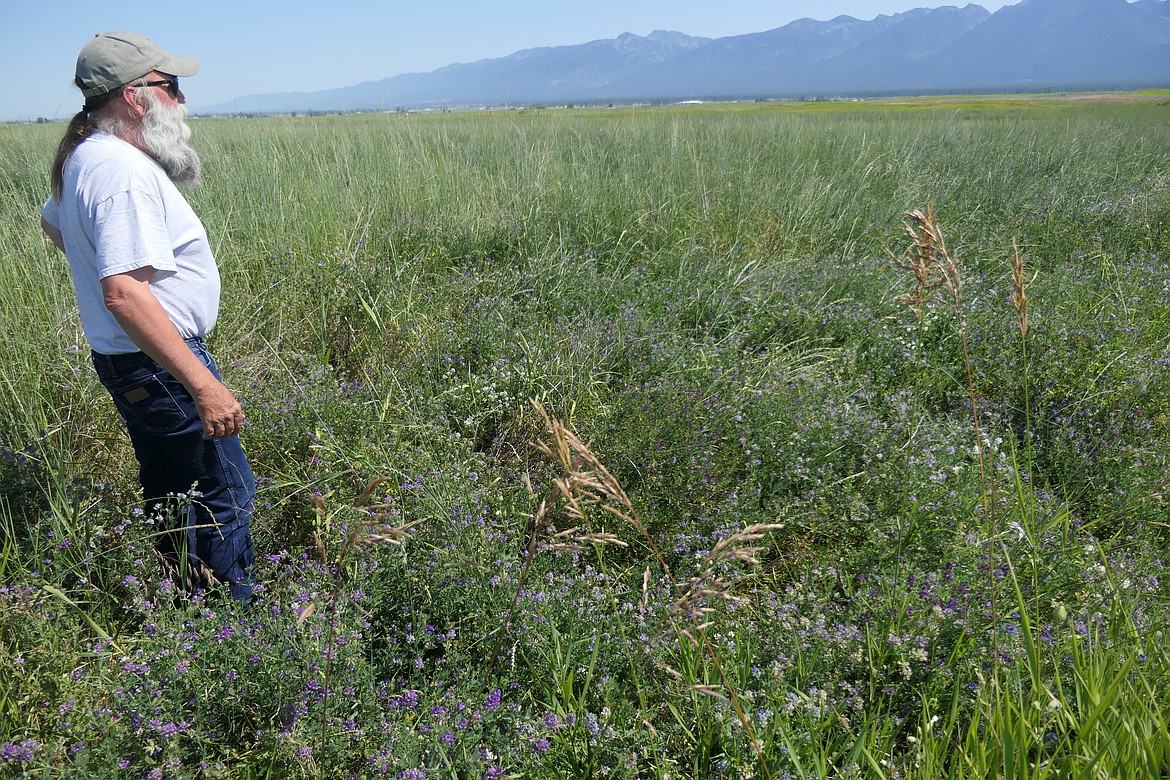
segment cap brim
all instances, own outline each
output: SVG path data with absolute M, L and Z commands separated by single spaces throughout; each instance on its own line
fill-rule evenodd
M 167 54 L 163 61 L 156 66 L 154 70 L 176 77 L 186 77 L 193 76 L 199 71 L 199 61 L 193 58 Z

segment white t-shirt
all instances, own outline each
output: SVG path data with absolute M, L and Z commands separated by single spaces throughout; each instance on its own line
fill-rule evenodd
M 77 297 L 83 329 L 92 349 L 101 354 L 120 354 L 140 351 L 104 305 L 100 279 L 146 267 L 154 268 L 149 287 L 184 338 L 206 336 L 217 321 L 221 281 L 205 229 L 193 210 L 156 161 L 125 141 L 99 130 L 94 132 L 74 150 L 63 171 L 63 186 L 60 202 L 50 196 L 41 213 L 47 223 L 61 231 Z

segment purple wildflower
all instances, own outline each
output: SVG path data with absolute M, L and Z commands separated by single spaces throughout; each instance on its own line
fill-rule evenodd
M 486 710 L 497 711 L 500 705 L 502 697 L 502 691 L 499 689 L 495 689 L 488 697 L 484 706 Z
M 18 744 L 5 744 L 0 747 L 0 764 L 7 764 L 14 763 L 21 764 L 28 763 L 32 758 L 34 754 L 42 748 L 42 744 L 32 739 L 27 739 Z

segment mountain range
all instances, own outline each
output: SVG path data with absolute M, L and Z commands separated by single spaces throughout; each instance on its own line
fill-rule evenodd
M 577 45 L 527 49 L 505 57 L 450 65 L 428 73 L 412 73 L 325 91 L 244 96 L 226 104 L 190 107 L 195 114 L 322 112 L 546 104 L 839 97 L 952 92 L 1069 91 L 1170 87 L 1170 0 L 1022 0 L 992 13 L 976 4 L 918 9 L 865 21 L 843 15 L 825 22 L 805 18 L 766 32 L 711 39 L 658 30 L 645 37 L 631 34 Z

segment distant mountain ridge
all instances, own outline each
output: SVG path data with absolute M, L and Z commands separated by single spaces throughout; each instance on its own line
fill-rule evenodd
M 918 9 L 863 21 L 845 15 L 824 22 L 805 18 L 766 32 L 712 39 L 659 30 L 645 37 L 628 34 L 578 45 L 527 49 L 511 55 L 323 91 L 247 96 L 219 105 L 191 107 L 195 114 L 270 113 L 608 102 L 864 96 L 929 92 L 1130 89 L 1170 86 L 1170 0 L 1023 0 L 993 13 L 976 4 Z

